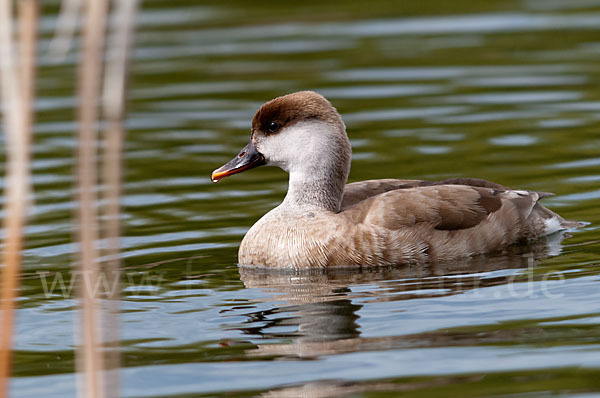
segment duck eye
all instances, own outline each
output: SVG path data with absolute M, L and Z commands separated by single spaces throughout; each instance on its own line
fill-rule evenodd
M 273 133 L 277 131 L 280 127 L 278 123 L 274 121 L 270 121 L 272 122 L 268 123 L 267 128 L 268 132 Z

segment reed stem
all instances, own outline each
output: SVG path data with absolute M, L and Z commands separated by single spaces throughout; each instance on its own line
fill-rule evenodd
M 8 395 L 8 382 L 10 375 L 11 365 L 15 299 L 19 289 L 19 272 L 22 258 L 23 236 L 30 190 L 30 164 L 29 152 L 33 106 L 35 70 L 35 56 L 38 8 L 37 0 L 20 0 L 19 5 L 20 35 L 19 35 L 21 55 L 18 60 L 13 39 L 12 8 L 12 0 L 0 0 L 0 81 L 4 128 L 6 139 L 7 166 L 4 190 L 5 199 L 4 240 L 2 290 L 2 318 L 0 342 L 0 397 Z
M 108 298 L 107 305 L 106 322 L 111 327 L 106 328 L 105 339 L 112 349 L 107 350 L 106 364 L 110 383 L 107 387 L 107 397 L 119 397 L 119 376 L 118 371 L 120 367 L 119 335 L 120 293 L 121 262 L 119 257 L 121 228 L 120 221 L 120 203 L 122 172 L 122 151 L 124 135 L 123 122 L 123 117 L 125 110 L 125 97 L 128 67 L 128 62 L 133 32 L 134 20 L 138 4 L 137 0 L 119 0 L 115 8 L 115 22 L 110 36 L 108 57 L 104 83 L 103 108 L 107 124 L 105 135 L 106 144 L 103 161 L 103 180 L 106 188 L 104 192 L 105 214 L 103 229 L 107 244 L 105 270 L 111 291 Z
M 77 366 L 84 378 L 81 393 L 91 398 L 100 398 L 105 396 L 105 388 L 103 380 L 104 359 L 101 350 L 101 320 L 98 302 L 97 286 L 99 271 L 97 242 L 98 238 L 97 213 L 98 203 L 95 189 L 97 181 L 97 169 L 98 113 L 104 42 L 107 9 L 108 5 L 106 0 L 87 0 L 86 5 L 83 38 L 83 49 L 79 77 L 79 140 L 77 166 L 79 210 L 78 208 L 79 259 L 83 278 L 80 282 L 82 309 L 81 323 L 83 340 L 79 346 Z

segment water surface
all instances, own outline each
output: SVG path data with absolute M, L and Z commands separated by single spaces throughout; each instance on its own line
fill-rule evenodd
M 509 396 L 585 395 L 600 391 L 600 269 L 597 201 L 600 197 L 600 1 L 431 1 L 423 2 L 220 2 L 146 1 L 141 12 L 132 72 L 126 150 L 123 222 L 124 293 L 122 301 L 123 395 L 157 397 L 188 396 Z M 211 185 L 210 172 L 233 157 L 248 141 L 251 116 L 264 101 L 279 95 L 307 88 L 325 94 L 343 115 L 354 150 L 350 181 L 386 177 L 428 179 L 477 176 L 509 186 L 557 193 L 543 202 L 567 218 L 591 222 L 585 228 L 504 253 L 447 264 L 396 267 L 348 272 L 274 275 L 237 269 L 237 247 L 246 230 L 263 214 L 281 201 L 288 185 L 285 172 L 265 167 Z M 30 222 L 18 319 L 13 395 L 23 397 L 75 395 L 74 361 L 76 304 L 70 290 L 73 253 L 71 216 L 74 206 L 72 191 L 75 54 L 58 64 L 45 54 L 55 21 L 56 5 L 52 3 L 45 8 L 34 152 L 35 205 Z

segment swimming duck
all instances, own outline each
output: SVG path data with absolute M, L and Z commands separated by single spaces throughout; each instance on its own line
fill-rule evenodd
M 288 193 L 281 204 L 267 213 L 251 227 L 241 242 L 238 257 L 240 266 L 275 268 L 308 268 L 350 266 L 379 266 L 432 261 L 446 261 L 488 252 L 499 251 L 515 243 L 528 241 L 568 228 L 579 226 L 577 222 L 565 220 L 539 203 L 548 193 L 511 189 L 489 181 L 469 178 L 458 178 L 434 181 L 387 179 L 361 181 L 346 184 L 351 164 L 351 147 L 342 118 L 328 100 L 316 92 L 301 91 L 276 98 L 262 105 L 253 117 L 250 141 L 235 158 L 212 173 L 212 182 L 263 165 L 276 166 L 289 173 Z

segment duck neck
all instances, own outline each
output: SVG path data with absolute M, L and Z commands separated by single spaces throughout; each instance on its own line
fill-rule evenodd
M 301 170 L 290 170 L 288 192 L 282 204 L 283 207 L 295 210 L 313 210 L 322 211 L 339 212 L 349 171 L 349 160 L 346 164 L 338 165 L 338 167 L 329 167 L 325 168 L 317 165 Z

